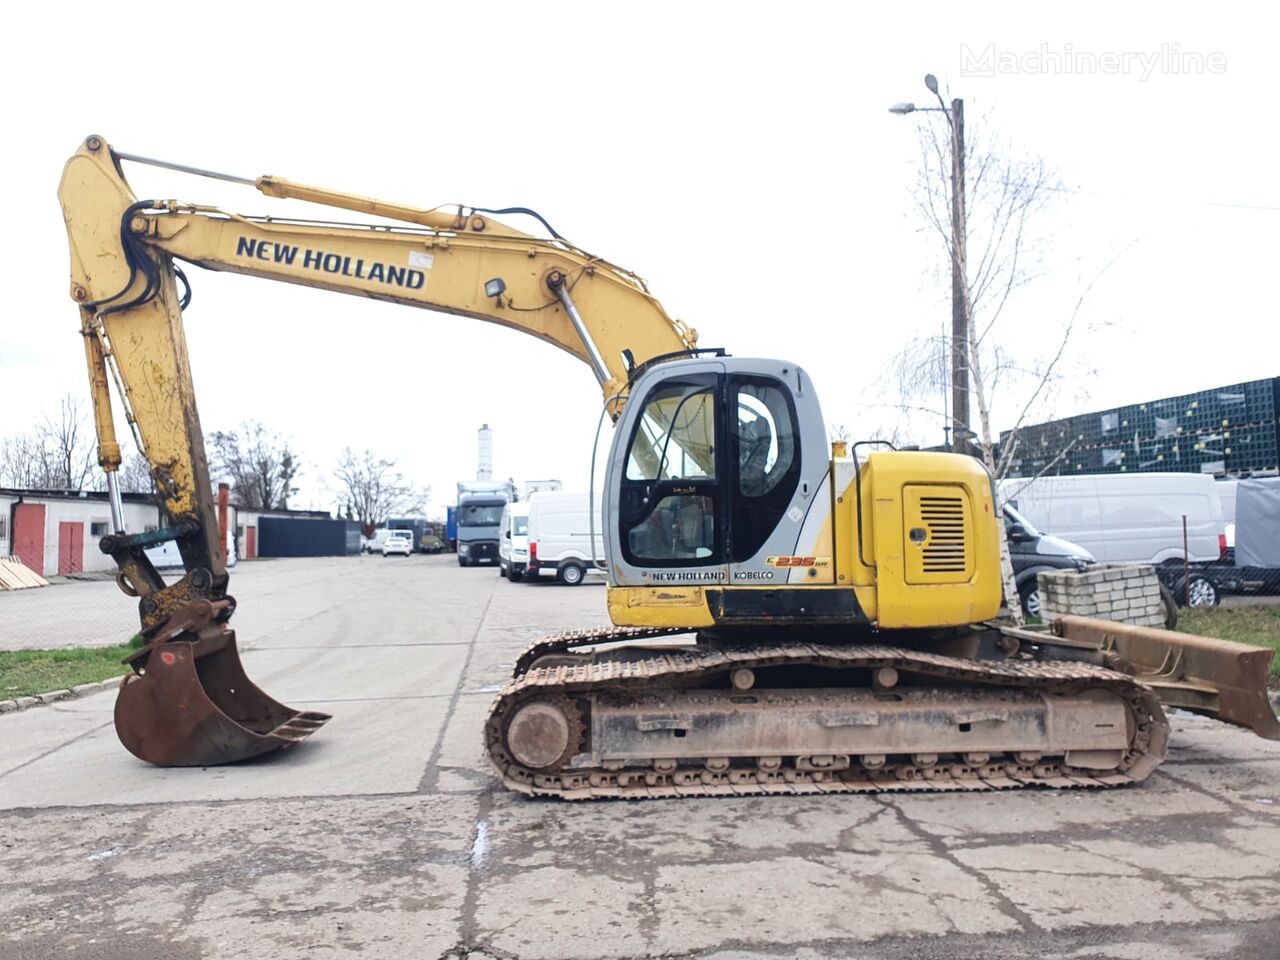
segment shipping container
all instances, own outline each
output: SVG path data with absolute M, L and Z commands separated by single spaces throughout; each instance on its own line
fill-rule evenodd
M 361 530 L 359 522 L 336 519 L 264 516 L 258 520 L 257 553 L 259 557 L 308 557 L 358 555 L 360 551 Z

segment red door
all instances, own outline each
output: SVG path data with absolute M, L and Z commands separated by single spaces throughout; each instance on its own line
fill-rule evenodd
M 68 522 L 64 521 L 59 523 L 58 573 L 63 574 L 79 573 L 83 571 L 84 522 Z
M 256 558 L 257 554 L 256 549 L 256 526 L 246 526 L 245 530 L 246 542 L 245 559 L 251 559 Z
M 44 574 L 44 549 L 45 505 L 41 504 L 19 503 L 16 507 L 14 517 L 14 550 L 20 561 L 27 567 L 39 575 Z

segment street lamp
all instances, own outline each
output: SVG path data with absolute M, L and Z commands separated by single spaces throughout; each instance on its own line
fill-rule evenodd
M 950 138 L 952 159 L 951 185 L 952 281 L 952 422 L 955 426 L 952 436 L 952 450 L 958 453 L 968 452 L 968 438 L 975 436 L 969 429 L 969 394 L 967 352 L 968 341 L 966 300 L 965 239 L 965 214 L 964 129 L 963 100 L 953 98 L 949 110 L 939 91 L 937 80 L 931 73 L 925 76 L 925 85 L 938 99 L 939 107 L 919 107 L 912 103 L 900 102 L 888 108 L 891 113 L 905 115 L 916 112 L 942 112 L 946 116 L 951 134 Z

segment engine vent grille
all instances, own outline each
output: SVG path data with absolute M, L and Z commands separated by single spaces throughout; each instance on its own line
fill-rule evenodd
M 956 584 L 968 582 L 974 574 L 974 556 L 972 504 L 967 494 L 959 485 L 941 484 L 909 484 L 904 486 L 903 504 L 905 572 L 907 582 L 915 584 Z
M 923 548 L 922 566 L 925 573 L 964 572 L 966 568 L 966 531 L 964 503 L 961 497 L 921 497 L 921 517 L 928 530 L 928 538 Z

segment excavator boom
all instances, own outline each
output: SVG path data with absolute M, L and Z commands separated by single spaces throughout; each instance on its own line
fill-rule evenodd
M 100 544 L 118 562 L 120 588 L 137 598 L 145 646 L 129 660 L 135 671 L 117 701 L 116 726 L 126 747 L 145 760 L 170 765 L 230 762 L 295 743 L 322 725 L 328 716 L 289 709 L 253 686 L 243 672 L 228 621 L 234 610 L 215 516 L 212 488 L 181 317 L 189 289 L 177 261 L 485 320 L 522 331 L 569 352 L 592 368 L 612 415 L 620 412 L 631 366 L 652 358 L 696 349 L 696 332 L 668 316 L 640 277 L 574 246 L 556 233 L 543 238 L 520 232 L 474 209 L 428 210 L 262 177 L 253 181 L 160 162 L 186 172 L 239 181 L 273 197 L 297 199 L 397 221 L 390 224 L 333 223 L 241 216 L 210 207 L 172 201 L 138 200 L 123 175 L 121 160 L 156 162 L 113 151 L 103 138 L 91 135 L 66 165 L 59 191 L 71 252 L 71 296 L 79 305 L 101 466 L 107 473 L 114 529 Z M 113 381 L 139 448 L 148 461 L 168 525 L 156 532 L 126 532 L 115 476 L 121 461 L 110 396 Z M 167 586 L 146 557 L 146 547 L 172 540 L 182 555 L 186 575 Z
M 71 250 L 71 295 L 79 305 L 102 464 L 112 496 L 113 531 L 100 544 L 118 562 L 120 588 L 138 598 L 143 641 L 116 704 L 116 729 L 130 752 L 156 764 L 228 763 L 298 743 L 330 717 L 287 707 L 254 686 L 241 665 L 229 620 L 233 611 L 182 322 L 189 287 L 177 261 L 482 320 L 527 333 L 575 356 L 593 371 L 617 428 L 606 467 L 603 521 L 612 630 L 566 634 L 533 644 L 518 660 L 515 678 L 497 697 L 484 729 L 489 755 L 505 784 L 526 793 L 596 797 L 1115 784 L 1143 780 L 1165 756 L 1168 727 L 1161 701 L 1280 736 L 1264 687 L 1271 654 L 1222 642 L 1068 616 L 1042 632 L 993 624 L 1001 606 L 1000 525 L 991 477 L 975 459 L 953 454 L 878 449 L 864 456 L 830 440 L 809 375 L 791 362 L 700 350 L 695 331 L 669 316 L 638 275 L 571 244 L 534 213 L 547 235 L 526 234 L 490 216 L 532 211 L 411 207 L 269 177 L 243 178 L 160 164 L 382 221 L 357 223 L 246 216 L 177 200 L 138 200 L 121 173 L 121 160 L 143 161 L 90 136 L 66 165 L 60 192 Z M 113 381 L 168 518 L 159 531 L 126 532 L 114 478 L 121 461 L 109 396 Z M 147 560 L 145 547 L 175 540 L 186 575 L 167 585 Z M 692 634 L 692 643 L 646 647 L 643 640 Z

